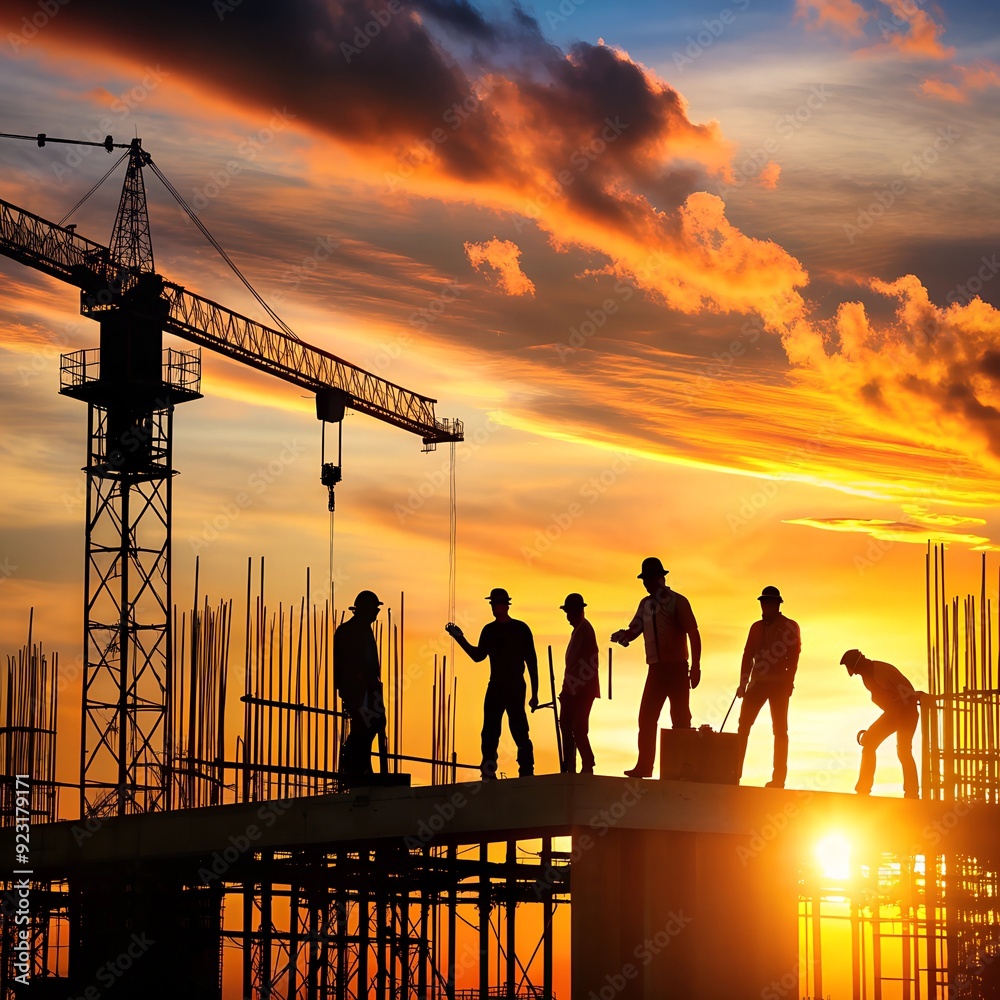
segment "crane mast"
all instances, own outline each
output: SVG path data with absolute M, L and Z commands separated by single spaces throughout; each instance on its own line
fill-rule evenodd
M 166 808 L 170 763 L 177 751 L 168 744 L 173 651 L 171 630 L 172 442 L 173 411 L 178 404 L 200 398 L 200 352 L 163 348 L 165 331 L 315 393 L 319 419 L 339 422 L 347 406 L 420 436 L 428 450 L 438 443 L 463 440 L 462 421 L 436 419 L 433 400 L 391 383 L 340 358 L 186 290 L 155 273 L 142 169 L 152 162 L 138 139 L 115 145 L 110 136 L 99 146 L 127 149 L 128 166 L 109 247 L 0 199 L 0 253 L 81 289 L 81 312 L 100 324 L 100 347 L 62 356 L 59 392 L 88 403 L 88 421 L 83 703 L 84 719 L 81 735 L 81 816 L 141 813 Z

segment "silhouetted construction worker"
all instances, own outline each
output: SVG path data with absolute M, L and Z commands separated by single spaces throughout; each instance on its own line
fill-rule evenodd
M 378 650 L 371 626 L 378 616 L 382 603 L 373 592 L 365 590 L 359 593 L 351 610 L 354 614 L 337 628 L 334 635 L 334 668 L 336 689 L 350 718 L 350 729 L 341 755 L 340 770 L 345 776 L 356 778 L 371 774 L 371 746 L 376 737 L 385 730 L 386 720 Z
M 666 571 L 658 557 L 644 558 L 639 577 L 649 595 L 641 600 L 629 626 L 612 634 L 611 640 L 625 646 L 642 633 L 648 670 L 639 710 L 638 759 L 635 767 L 625 772 L 629 777 L 650 777 L 653 769 L 658 720 L 664 701 L 669 697 L 672 728 L 690 730 L 689 688 L 696 688 L 700 681 L 701 637 L 688 599 L 666 586 Z M 691 654 L 690 674 L 688 667 L 688 642 L 689 638 Z
M 769 703 L 774 740 L 772 777 L 765 787 L 784 788 L 787 771 L 788 743 L 788 707 L 801 649 L 800 631 L 797 623 L 779 612 L 783 600 L 777 587 L 765 586 L 758 598 L 762 618 L 751 625 L 743 653 L 737 696 L 743 699 L 739 718 L 738 733 L 740 740 L 740 775 L 750 730 L 765 702 Z
M 565 654 L 565 669 L 562 687 L 559 695 L 560 707 L 560 725 L 563 748 L 563 771 L 573 773 L 576 769 L 576 750 L 580 753 L 581 773 L 594 774 L 595 760 L 589 739 L 589 717 L 595 699 L 600 697 L 598 669 L 599 665 L 599 651 L 593 626 L 585 617 L 584 609 L 587 605 L 579 593 L 570 593 L 561 607 L 573 629 Z
M 524 671 L 526 665 L 531 686 L 530 706 L 533 713 L 538 705 L 538 681 L 537 660 L 532 634 L 526 623 L 510 617 L 509 610 L 511 600 L 507 590 L 495 587 L 488 597 L 495 620 L 486 624 L 482 629 L 478 645 L 474 647 L 468 643 L 461 628 L 453 623 L 447 625 L 446 630 L 475 662 L 480 662 L 488 656 L 490 661 L 490 676 L 484 700 L 484 720 L 481 735 L 481 776 L 487 780 L 496 779 L 498 749 L 503 713 L 507 714 L 509 729 L 517 747 L 517 759 L 520 777 L 534 774 L 533 749 L 524 705 L 526 690 Z
M 911 682 L 894 666 L 888 663 L 869 659 L 855 648 L 844 653 L 840 663 L 846 666 L 849 675 L 860 675 L 875 704 L 883 710 L 883 714 L 865 731 L 858 735 L 862 748 L 861 766 L 856 792 L 863 795 L 870 794 L 874 777 L 877 749 L 886 738 L 895 732 L 897 740 L 897 752 L 903 771 L 903 784 L 904 798 L 919 798 L 919 784 L 916 766 L 912 753 L 912 742 L 919 717 L 919 698 Z

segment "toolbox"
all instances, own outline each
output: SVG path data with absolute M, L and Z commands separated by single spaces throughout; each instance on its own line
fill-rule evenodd
M 737 785 L 740 777 L 740 742 L 737 733 L 716 733 L 707 724 L 697 729 L 662 729 L 660 735 L 660 778 L 664 780 L 678 780 Z

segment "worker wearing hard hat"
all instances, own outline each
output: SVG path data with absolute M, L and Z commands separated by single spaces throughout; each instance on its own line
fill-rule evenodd
M 801 650 L 800 630 L 797 623 L 780 613 L 783 599 L 777 586 L 765 586 L 757 599 L 760 603 L 761 619 L 751 625 L 743 654 L 737 696 L 743 699 L 739 718 L 738 733 L 740 740 L 740 774 L 750 731 L 763 705 L 769 703 L 774 740 L 772 777 L 765 787 L 783 788 L 786 779 L 788 750 L 788 707 Z
M 529 702 L 532 713 L 538 706 L 538 681 L 537 658 L 531 631 L 527 624 L 510 616 L 509 609 L 511 602 L 510 594 L 504 588 L 494 588 L 486 599 L 490 604 L 495 620 L 483 626 L 477 647 L 471 645 L 458 625 L 449 622 L 445 629 L 476 663 L 490 657 L 490 676 L 484 700 L 484 720 L 481 735 L 481 773 L 484 781 L 497 778 L 497 756 L 503 716 L 506 712 L 511 736 L 516 744 L 519 776 L 529 776 L 534 774 L 533 750 L 525 708 L 526 687 L 524 673 L 526 667 L 532 691 Z
M 560 709 L 560 726 L 563 754 L 562 771 L 575 773 L 577 750 L 580 756 L 581 773 L 594 774 L 595 759 L 589 739 L 589 719 L 594 700 L 600 696 L 599 675 L 599 650 L 593 625 L 585 618 L 586 605 L 580 593 L 570 593 L 560 607 L 573 629 L 565 654 L 565 669 L 562 687 L 559 695 Z
M 877 747 L 895 731 L 897 740 L 897 752 L 903 771 L 903 784 L 904 798 L 918 798 L 918 774 L 912 751 L 912 742 L 919 716 L 918 695 L 910 681 L 894 666 L 888 663 L 867 658 L 857 648 L 846 651 L 840 661 L 851 676 L 860 675 L 873 701 L 884 713 L 866 730 L 857 735 L 862 748 L 860 772 L 856 790 L 860 795 L 870 794 L 874 777 Z
M 658 719 L 665 700 L 669 699 L 672 729 L 691 729 L 690 690 L 700 683 L 701 636 L 690 603 L 686 597 L 670 589 L 666 584 L 667 571 L 658 557 L 648 557 L 643 560 L 638 576 L 647 592 L 627 628 L 618 630 L 611 635 L 611 641 L 626 646 L 639 635 L 643 635 L 648 669 L 638 714 L 638 759 L 636 765 L 624 773 L 630 777 L 650 777 L 653 770 Z M 688 665 L 688 647 L 689 639 L 691 656 L 690 671 Z
M 336 689 L 350 718 L 350 730 L 341 755 L 339 770 L 347 778 L 361 778 L 372 773 L 370 748 L 377 735 L 385 730 L 386 720 L 378 650 L 371 626 L 378 616 L 382 603 L 374 592 L 366 590 L 359 593 L 350 609 L 354 615 L 336 629 L 334 636 L 334 672 Z

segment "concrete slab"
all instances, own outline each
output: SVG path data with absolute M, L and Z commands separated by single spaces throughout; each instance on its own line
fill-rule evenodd
M 348 793 L 260 803 L 240 804 L 127 817 L 33 826 L 29 860 L 37 876 L 58 876 L 79 865 L 129 860 L 147 861 L 208 855 L 229 848 L 345 847 L 398 838 L 413 848 L 432 842 L 470 843 L 547 835 L 575 835 L 575 843 L 604 839 L 611 830 L 652 830 L 731 835 L 741 858 L 757 857 L 775 840 L 804 851 L 827 833 L 839 831 L 869 849 L 917 853 L 962 852 L 995 860 L 1000 852 L 1000 807 L 959 803 L 938 803 L 800 790 L 769 789 L 675 781 L 557 774 L 488 782 L 423 787 L 357 789 Z M 14 830 L 0 830 L 0 856 L 14 857 Z

